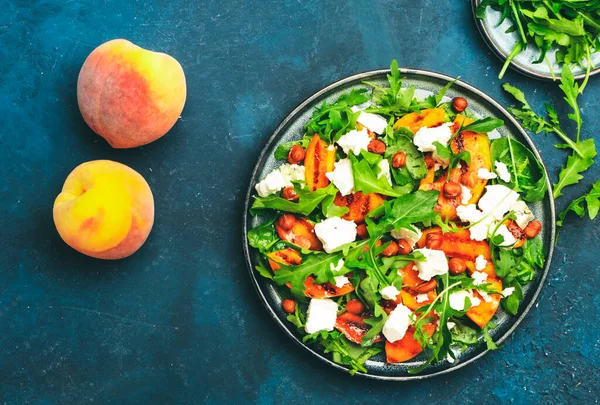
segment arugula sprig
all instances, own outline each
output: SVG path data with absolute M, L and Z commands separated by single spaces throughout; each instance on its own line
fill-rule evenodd
M 301 214 L 306 216 L 311 214 L 328 196 L 335 196 L 337 189 L 333 184 L 329 184 L 327 187 L 313 191 L 310 191 L 307 187 L 303 187 L 303 182 L 292 182 L 295 191 L 300 199 L 296 202 L 290 201 L 276 195 L 272 195 L 265 197 L 256 197 L 250 209 L 251 215 L 257 215 L 269 210 L 278 211 Z
M 581 218 L 585 217 L 586 207 L 589 218 L 593 220 L 597 216 L 600 209 L 600 179 L 594 183 L 594 184 L 589 192 L 574 200 L 569 205 L 569 206 L 558 215 L 557 225 L 561 227 L 567 214 L 572 211 Z

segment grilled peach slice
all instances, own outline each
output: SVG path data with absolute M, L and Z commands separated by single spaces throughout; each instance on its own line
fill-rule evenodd
M 437 284 L 434 278 L 429 281 L 425 281 L 419 278 L 418 272 L 415 268 L 414 262 L 412 262 L 404 268 L 397 270 L 403 277 L 402 281 L 402 285 L 403 289 L 407 289 L 417 294 L 426 293 L 436 288 Z
M 302 260 L 301 255 L 297 251 L 289 247 L 284 249 L 267 254 L 269 262 L 271 268 L 275 271 L 280 269 L 280 263 L 287 266 L 292 265 L 296 265 L 301 264 Z
M 411 359 L 418 355 L 423 349 L 420 343 L 414 336 L 416 330 L 414 326 L 410 326 L 402 339 L 392 343 L 386 340 L 385 348 L 386 354 L 386 359 L 388 363 L 400 363 Z M 430 336 L 435 332 L 435 325 L 431 323 L 424 327 L 426 334 Z
M 404 289 L 402 289 L 400 293 L 400 297 L 403 305 L 414 311 L 426 305 L 431 304 L 436 297 L 437 293 L 435 289 L 431 290 L 427 295 L 427 301 L 421 302 L 417 302 L 416 296 L 420 294 Z
M 314 223 L 303 217 L 296 217 L 291 229 L 285 229 L 281 226 L 280 221 L 275 221 L 275 228 L 280 238 L 303 248 L 313 250 L 322 250 L 322 244 L 316 236 L 314 232 Z
M 345 312 L 338 316 L 335 324 L 335 328 L 344 334 L 348 340 L 357 344 L 361 344 L 364 336 L 366 335 L 371 328 L 371 326 L 364 322 L 365 316 L 362 314 L 358 315 Z M 378 335 L 373 342 L 379 342 L 383 340 L 382 336 Z
M 336 153 L 336 148 L 332 145 L 328 147 L 324 141 L 320 139 L 319 135 L 315 134 L 309 144 L 307 148 L 304 161 L 305 171 L 305 178 L 306 184 L 311 191 L 326 187 L 329 183 L 329 179 L 326 177 L 326 173 L 334 170 L 334 165 Z
M 440 125 L 444 122 L 445 112 L 442 108 L 434 108 L 430 109 L 424 109 L 419 113 L 415 112 L 407 114 L 394 123 L 394 130 L 397 130 L 403 127 L 409 128 L 414 134 L 420 129 L 424 127 L 434 127 Z
M 480 304 L 469 309 L 465 314 L 476 324 L 482 328 L 490 321 L 496 312 L 499 306 L 501 298 L 502 284 L 500 279 L 488 279 L 485 283 L 490 283 L 494 285 L 494 288 L 499 294 L 489 294 L 491 301 L 487 303 L 484 299 L 476 290 L 473 294 L 482 301 Z
M 334 204 L 338 206 L 349 208 L 349 211 L 342 218 L 347 220 L 351 220 L 357 223 L 361 223 L 364 222 L 366 216 L 369 212 L 383 204 L 384 200 L 379 194 L 375 193 L 364 194 L 361 192 L 358 192 L 343 196 L 339 193 L 335 196 Z
M 354 291 L 354 287 L 350 282 L 341 287 L 337 287 L 334 285 L 328 282 L 321 284 L 315 284 L 315 278 L 312 276 L 310 276 L 305 279 L 304 285 L 306 289 L 304 292 L 305 295 L 310 298 L 328 298 L 340 296 L 345 295 L 353 291 Z

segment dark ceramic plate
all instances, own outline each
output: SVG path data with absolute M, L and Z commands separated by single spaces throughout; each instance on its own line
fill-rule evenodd
M 268 141 L 261 154 L 252 175 L 246 198 L 243 228 L 243 242 L 244 252 L 251 279 L 261 300 L 270 315 L 289 337 L 306 350 L 324 362 L 337 369 L 347 371 L 347 367 L 333 363 L 318 345 L 306 345 L 301 342 L 301 336 L 293 325 L 286 320 L 286 315 L 281 308 L 281 299 L 276 285 L 261 276 L 254 270 L 259 254 L 247 244 L 247 231 L 261 222 L 262 218 L 250 216 L 248 212 L 256 183 L 264 178 L 272 169 L 280 164 L 273 158 L 273 152 L 280 143 L 301 138 L 303 134 L 303 126 L 309 120 L 314 108 L 325 100 L 330 101 L 354 88 L 367 87 L 361 83 L 366 80 L 386 87 L 389 70 L 385 69 L 358 74 L 341 80 L 326 87 L 307 99 L 295 109 L 282 121 Z M 535 215 L 543 224 L 542 239 L 547 248 L 546 265 L 544 269 L 537 272 L 534 279 L 524 290 L 524 301 L 517 316 L 510 316 L 499 310 L 497 314 L 498 327 L 490 333 L 497 343 L 503 343 L 524 318 L 536 301 L 548 272 L 553 251 L 555 212 L 553 200 L 548 197 L 543 201 L 529 205 Z M 487 353 L 486 346 L 483 342 L 461 354 L 455 363 L 451 364 L 446 361 L 426 367 L 419 375 L 408 374 L 408 370 L 422 363 L 425 358 L 424 353 L 409 362 L 398 364 L 387 364 L 383 352 L 366 362 L 367 374 L 356 373 L 361 376 L 384 380 L 401 380 L 420 379 L 449 372 L 465 366 Z M 473 113 L 478 116 L 494 116 L 504 120 L 506 125 L 491 134 L 497 136 L 510 136 L 529 146 L 537 158 L 541 160 L 539 153 L 528 136 L 522 128 L 501 105 L 487 95 L 465 82 L 457 81 L 447 93 L 449 97 L 460 96 L 466 98 Z M 412 69 L 400 69 L 406 86 L 414 85 L 423 96 L 436 92 L 454 78 L 437 73 Z M 550 181 L 547 187 L 551 190 Z
M 503 23 L 498 26 L 501 17 L 501 13 L 489 7 L 486 9 L 485 18 L 481 19 L 477 18 L 475 14 L 476 8 L 483 0 L 471 0 L 473 13 L 478 30 L 491 50 L 504 62 L 514 46 L 518 41 L 519 37 L 518 32 L 504 33 L 513 23 L 507 18 Z M 552 71 L 558 81 L 562 67 L 556 61 L 556 49 L 550 49 L 547 54 L 548 59 L 550 66 L 545 62 L 537 64 L 531 63 L 538 59 L 540 54 L 539 50 L 532 45 L 528 47 L 514 58 L 510 64 L 511 68 L 534 78 L 546 80 L 553 80 Z M 594 53 L 592 56 L 592 62 L 596 68 L 592 67 L 590 76 L 600 72 L 600 53 Z M 577 79 L 581 79 L 585 77 L 585 70 L 578 66 L 572 66 L 573 75 Z

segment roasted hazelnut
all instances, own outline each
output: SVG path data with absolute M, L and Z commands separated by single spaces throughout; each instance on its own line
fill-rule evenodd
M 435 161 L 431 155 L 432 154 L 425 154 L 424 156 L 424 160 L 428 169 L 433 168 L 435 165 Z
M 290 299 L 286 299 L 282 301 L 282 307 L 285 312 L 291 314 L 295 312 L 296 307 L 296 303 L 294 300 Z
M 400 239 L 399 241 L 398 239 L 398 254 L 402 255 L 406 255 L 412 252 L 412 248 L 409 242 L 404 239 Z
M 447 198 L 453 198 L 457 197 L 462 194 L 462 189 L 460 185 L 460 184 L 451 181 L 444 184 L 443 189 L 443 195 Z
M 360 300 L 356 299 L 351 299 L 353 300 L 348 301 L 346 305 L 346 309 L 349 313 L 358 315 L 364 311 L 364 305 Z
M 437 287 L 437 282 L 434 278 L 426 282 L 424 282 L 420 284 L 415 287 L 412 287 L 411 290 L 417 293 L 424 294 L 422 293 L 427 293 L 433 290 Z
M 290 164 L 297 164 L 304 160 L 305 156 L 305 151 L 302 147 L 298 145 L 293 145 L 289 152 L 287 159 Z
M 426 247 L 430 249 L 439 249 L 442 245 L 442 235 L 438 233 L 431 233 L 427 235 L 426 240 Z
M 382 251 L 382 255 L 388 257 L 395 256 L 398 252 L 398 244 L 394 241 L 390 241 L 387 247 Z
M 523 231 L 526 236 L 531 239 L 538 235 L 542 228 L 542 224 L 537 220 L 533 220 L 527 225 Z
M 295 244 L 303 249 L 309 249 L 311 248 L 311 244 L 310 240 L 306 237 L 302 235 L 300 235 L 294 237 L 293 242 Z
M 280 216 L 278 220 L 278 224 L 282 229 L 286 230 L 290 230 L 294 225 L 296 221 L 296 219 L 293 215 L 289 214 L 285 214 L 281 216 Z
M 460 183 L 469 188 L 472 188 L 478 183 L 479 179 L 476 172 L 466 172 L 461 176 Z
M 450 274 L 454 275 L 458 275 L 463 273 L 466 269 L 466 264 L 463 259 L 457 258 L 453 258 L 448 261 L 449 270 Z
M 386 146 L 382 141 L 375 139 L 368 144 L 368 151 L 372 153 L 378 154 L 382 154 L 385 152 Z
M 367 239 L 369 236 L 366 223 L 365 225 L 363 222 L 362 224 L 358 225 L 356 229 L 358 237 L 361 239 Z
M 295 192 L 294 187 L 290 186 L 291 187 L 285 187 L 282 191 L 282 198 L 283 198 L 289 201 L 295 202 L 299 200 L 299 195 Z
M 377 240 L 375 243 L 375 247 L 381 247 L 382 243 L 382 241 L 381 240 Z M 365 252 L 369 251 L 369 247 L 367 244 L 363 249 L 364 253 Z
M 397 152 L 397 153 L 393 155 L 392 162 L 392 166 L 395 168 L 401 168 L 405 166 L 406 164 L 406 156 L 405 152 Z
M 468 106 L 468 102 L 465 98 L 461 97 L 454 97 L 452 101 L 452 106 L 455 111 L 459 113 L 463 112 Z

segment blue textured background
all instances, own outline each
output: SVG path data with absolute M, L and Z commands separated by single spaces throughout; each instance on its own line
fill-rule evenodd
M 458 76 L 507 104 L 496 75 L 501 65 L 476 32 L 468 1 L 354 1 L 342 2 L 257 0 L 253 1 L 14 1 L 0 0 L 0 169 L 0 399 L 9 403 L 159 403 L 163 402 L 260 403 L 407 402 L 443 402 L 456 397 L 460 403 L 590 403 L 598 401 L 600 342 L 599 222 L 572 218 L 562 232 L 549 278 L 538 304 L 504 348 L 453 374 L 411 384 L 385 383 L 354 378 L 330 369 L 294 346 L 267 316 L 251 286 L 241 252 L 240 238 L 243 198 L 256 157 L 273 129 L 293 107 L 324 85 L 350 74 L 387 66 L 393 57 L 403 66 L 429 69 Z M 167 52 L 182 62 L 188 81 L 188 99 L 182 118 L 168 135 L 153 144 L 131 150 L 113 150 L 84 124 L 76 104 L 76 76 L 86 56 L 99 44 L 120 36 L 147 48 Z M 61 242 L 52 222 L 51 206 L 69 172 L 82 161 L 109 158 L 133 167 L 147 179 L 155 195 L 156 223 L 147 243 L 131 258 L 112 263 L 82 256 Z M 510 71 L 505 79 L 525 89 L 534 107 L 550 100 L 566 113 L 557 85 L 534 81 Z M 585 135 L 598 137 L 600 78 L 593 78 L 581 100 Z M 552 147 L 553 139 L 534 136 L 554 179 L 566 155 Z M 600 173 L 598 164 L 580 186 L 570 188 L 556 204 L 563 209 L 567 200 L 587 190 Z

